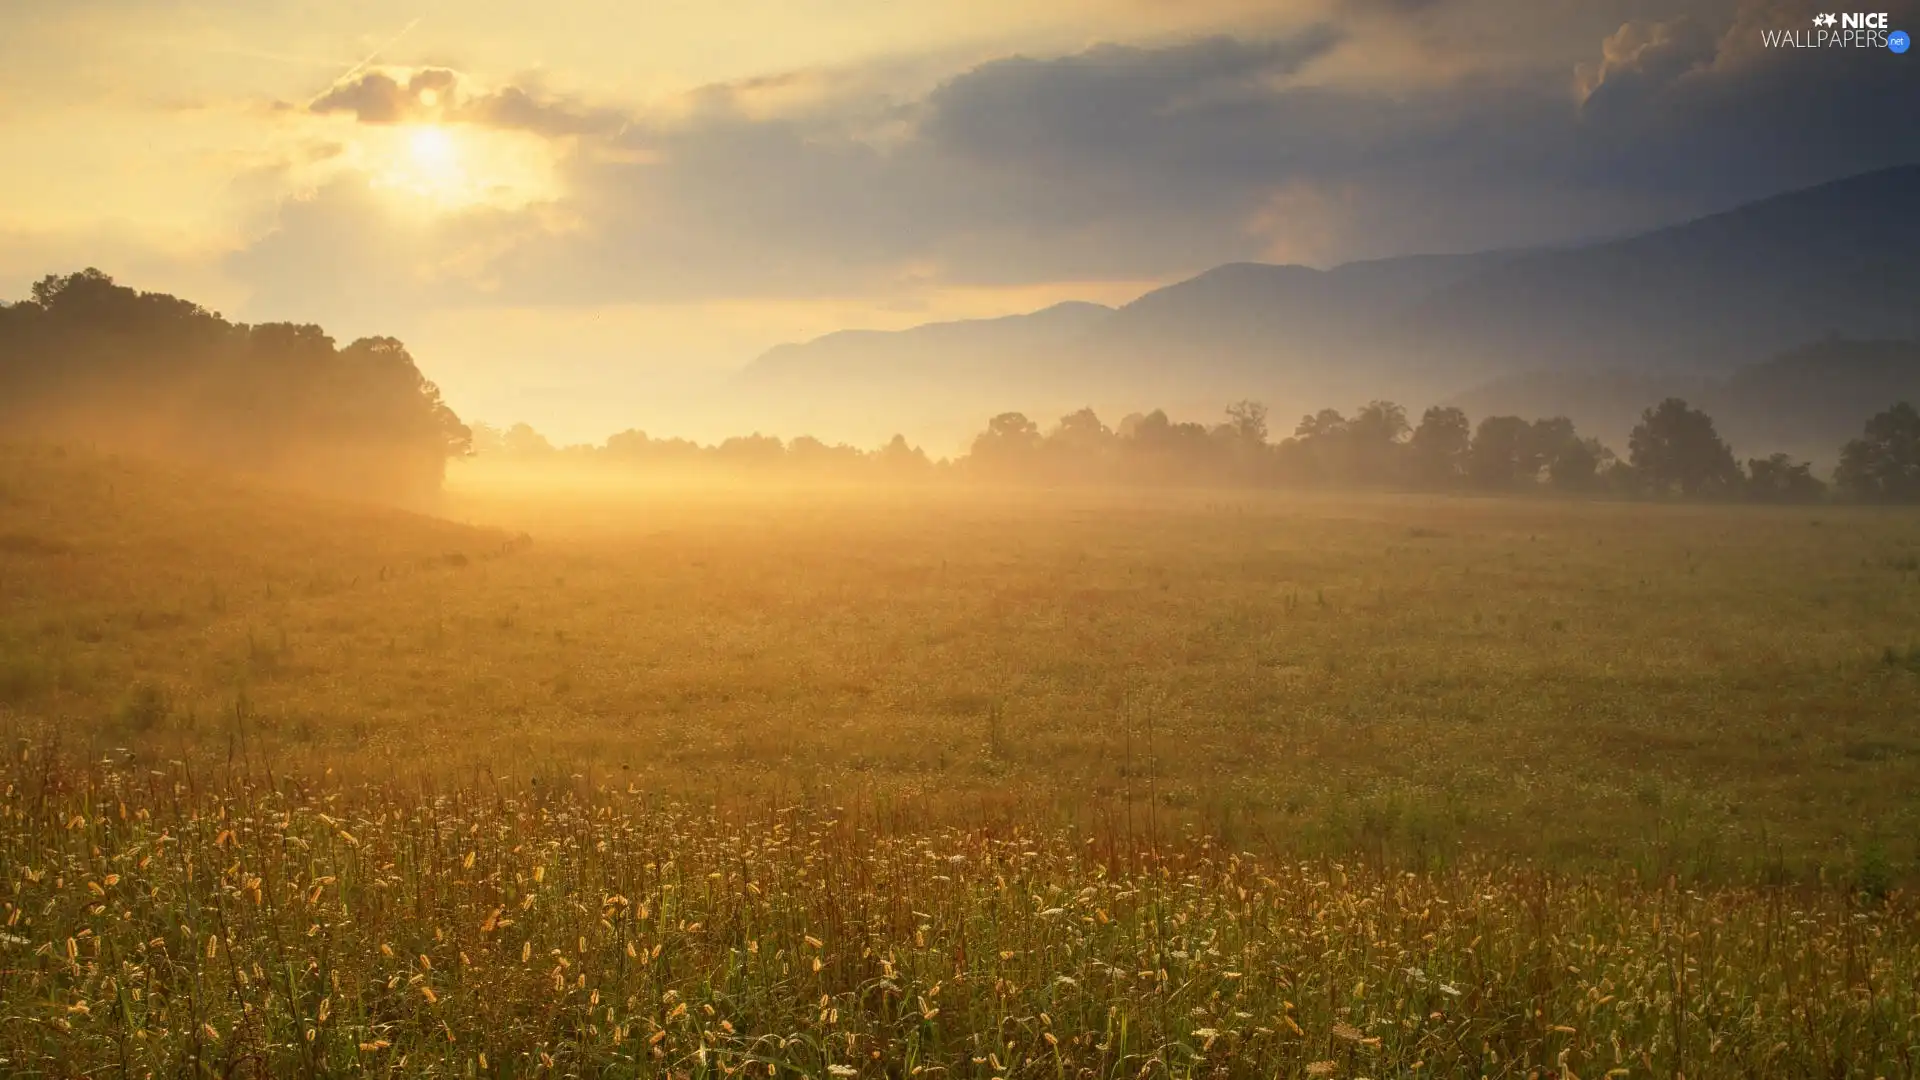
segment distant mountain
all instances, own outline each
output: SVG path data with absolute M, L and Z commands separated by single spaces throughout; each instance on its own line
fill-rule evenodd
M 1246 380 L 1284 374 L 1311 375 L 1319 358 L 1344 359 L 1393 347 L 1380 314 L 1402 310 L 1461 280 L 1495 268 L 1513 256 L 1497 253 L 1465 256 L 1422 256 L 1347 264 L 1325 271 L 1295 265 L 1229 264 L 1150 293 L 1121 308 L 1092 330 L 1080 353 L 1085 366 L 1098 370 L 1120 363 L 1141 371 L 1171 370 L 1186 378 Z
M 1901 400 L 1920 405 L 1920 341 L 1831 339 L 1795 348 L 1769 360 L 1710 375 L 1694 372 L 1655 373 L 1642 370 L 1546 371 L 1505 378 L 1448 398 L 1477 419 L 1489 415 L 1566 416 L 1624 452 L 1627 435 L 1645 407 L 1667 396 L 1680 396 L 1712 415 L 1721 434 L 1744 456 L 1758 456 L 1780 450 L 1830 466 L 1845 442 L 1859 436 L 1867 419 Z
M 946 376 L 971 378 L 1018 363 L 1038 353 L 1063 347 L 1077 340 L 1113 314 L 1113 309 L 1097 304 L 1070 300 L 1033 313 L 994 318 L 935 323 L 893 332 L 862 330 L 839 331 L 806 343 L 776 346 L 755 360 L 749 372 L 756 377 L 775 380 L 847 377 L 913 380 Z
M 848 332 L 770 350 L 743 373 L 741 398 L 782 410 L 801 406 L 816 424 L 898 408 L 924 420 L 935 411 L 1024 408 L 1050 420 L 1047 410 L 1086 403 L 1122 410 L 1161 404 L 1214 411 L 1238 397 L 1263 398 L 1281 419 L 1296 410 L 1388 397 L 1413 405 L 1454 395 L 1464 386 L 1533 379 L 1544 393 L 1585 395 L 1611 389 L 1637 399 L 1648 385 L 1689 385 L 1763 358 L 1841 335 L 1862 339 L 1920 339 L 1920 166 L 1904 166 L 1825 184 L 1633 237 L 1562 248 L 1385 259 L 1322 269 L 1233 263 L 1154 291 L 1117 309 L 1073 303 L 1022 316 L 925 326 L 894 333 Z M 1604 385 L 1578 389 L 1583 371 Z M 1615 370 L 1640 371 L 1623 385 Z
M 1600 364 L 1662 369 L 1722 369 L 1827 337 L 1920 338 L 1920 166 L 1908 166 L 1834 182 L 1628 239 L 1569 250 L 1528 253 L 1436 290 L 1400 316 L 1400 342 L 1410 348 L 1422 343 L 1453 361 L 1486 356 L 1494 367 L 1571 367 Z

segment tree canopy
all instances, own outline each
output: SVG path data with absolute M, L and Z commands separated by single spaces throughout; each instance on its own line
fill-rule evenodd
M 471 435 L 401 343 L 390 337 L 364 337 L 342 348 L 318 326 L 286 323 L 237 324 L 184 299 L 122 286 L 96 269 L 39 280 L 26 301 L 0 306 L 0 419 L 14 433 L 93 440 L 103 444 L 210 461 L 364 495 L 407 499 L 438 489 L 447 459 L 468 452 Z
M 1902 402 L 1870 418 L 1862 437 L 1845 444 L 1835 481 L 1841 489 L 1855 496 L 1880 501 L 1920 501 L 1920 414 L 1910 403 Z
M 1358 487 L 1434 491 L 1541 492 L 1729 498 L 1769 502 L 1806 502 L 1824 498 L 1829 489 L 1807 463 L 1780 452 L 1739 465 L 1705 413 L 1671 398 L 1645 410 L 1627 461 L 1562 415 L 1531 420 L 1507 414 L 1483 418 L 1476 426 L 1459 407 L 1433 406 L 1410 428 L 1404 407 L 1380 399 L 1361 406 L 1350 418 L 1331 408 L 1302 416 L 1290 437 L 1271 441 L 1265 405 L 1249 401 L 1235 402 L 1214 425 L 1173 419 L 1163 410 L 1130 414 L 1111 427 L 1090 408 L 1075 409 L 1048 427 L 1019 412 L 998 413 L 958 459 L 934 461 L 899 435 L 872 452 L 802 436 L 789 441 L 758 433 L 708 446 L 626 430 L 599 446 L 555 447 L 524 423 L 502 430 L 476 424 L 474 445 L 479 456 L 754 474 L 857 480 L 950 477 L 1002 483 L 1258 487 Z M 1920 501 L 1920 414 L 1904 403 L 1868 421 L 1866 436 L 1846 447 L 1838 480 L 1840 492 L 1856 498 Z

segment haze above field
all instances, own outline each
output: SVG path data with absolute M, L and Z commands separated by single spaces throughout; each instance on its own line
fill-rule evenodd
M 1920 119 L 1914 62 L 1880 49 L 1762 50 L 1762 31 L 1804 27 L 1808 12 L 1787 3 L 1238 2 L 810 3 L 717 8 L 575 3 L 535 21 L 508 3 L 192 6 L 170 0 L 117 0 L 9 10 L 0 46 L 0 295 L 19 297 L 39 275 L 95 264 L 129 285 L 194 297 L 238 320 L 318 322 L 342 339 L 400 337 L 464 419 L 531 422 L 558 439 L 598 439 L 625 427 L 714 439 L 754 426 L 869 441 L 842 377 L 764 393 L 730 375 L 773 346 L 839 331 L 1019 314 L 1069 300 L 1115 306 L 1229 263 L 1322 265 L 1431 252 L 1504 251 L 1634 234 L 1916 159 L 1912 141 L 1887 137 Z M 1407 324 L 1476 358 L 1453 383 L 1385 381 L 1366 396 L 1437 397 L 1552 362 L 1756 364 L 1814 331 L 1912 336 L 1864 283 L 1911 295 L 1912 176 L 1882 173 L 1877 199 L 1843 198 L 1691 247 L 1707 269 L 1739 263 L 1771 236 L 1741 277 L 1714 277 L 1707 307 L 1666 313 L 1649 334 L 1598 335 L 1613 350 L 1547 349 L 1595 341 L 1592 319 L 1637 320 L 1644 306 L 1589 307 L 1579 298 L 1614 281 L 1577 256 L 1526 256 L 1506 282 L 1489 262 L 1382 264 L 1393 273 L 1340 296 L 1329 315 L 1366 316 L 1379 289 L 1405 298 L 1466 267 L 1465 293 L 1413 311 Z M 1260 332 L 1226 346 L 1185 332 L 1153 356 L 1099 354 L 1075 368 L 1074 402 L 1150 407 L 1134 390 L 1177 380 L 1201 351 L 1226 357 L 1192 392 L 1210 411 L 1236 396 L 1343 390 L 1321 376 L 1353 367 L 1314 325 L 1273 358 Z M 1320 305 L 1317 289 L 1261 290 L 1312 276 L 1227 268 L 1197 282 L 1281 317 Z M 949 431 L 936 403 L 978 407 L 917 383 L 899 425 Z M 1541 321 L 1516 320 L 1493 342 L 1477 330 L 1536 297 Z M 1014 384 L 998 407 L 1042 410 L 1057 397 Z M 1727 313 L 1758 310 L 1771 319 L 1729 329 Z M 1808 297 L 1793 274 L 1819 274 L 1828 287 Z

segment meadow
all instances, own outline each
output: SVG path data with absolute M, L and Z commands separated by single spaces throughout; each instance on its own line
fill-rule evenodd
M 1920 515 L 1898 510 L 1315 494 L 641 486 L 591 476 L 516 478 L 457 468 L 438 518 L 332 503 L 78 450 L 0 449 L 0 723 L 9 737 L 1 829 L 0 1073 L 50 1075 L 1281 1076 L 1913 1075 L 1920 1039 L 1920 913 L 1905 890 L 1920 855 Z

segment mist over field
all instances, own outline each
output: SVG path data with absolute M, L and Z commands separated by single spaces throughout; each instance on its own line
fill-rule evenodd
M 1913 7 L 1836 15 L 1773 0 L 1602 3 L 1043 0 L 705 6 L 256 4 L 125 0 L 23 7 L 0 16 L 0 908 L 0 1076 L 1195 1080 L 1201 1077 L 1914 1077 L 1920 1034 L 1920 164 Z

